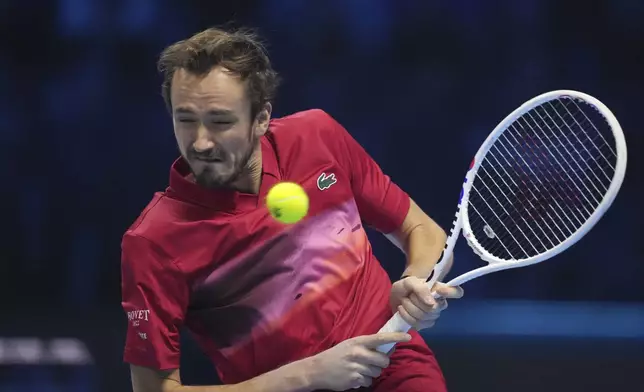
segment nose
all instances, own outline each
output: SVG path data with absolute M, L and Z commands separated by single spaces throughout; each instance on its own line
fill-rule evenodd
M 215 145 L 214 141 L 211 138 L 205 126 L 201 125 L 198 129 L 196 139 L 194 143 L 194 149 L 198 152 L 203 152 L 208 151 L 214 149 Z

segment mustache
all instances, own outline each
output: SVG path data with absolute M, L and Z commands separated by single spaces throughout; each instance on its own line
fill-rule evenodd
M 189 149 L 188 154 L 189 158 L 194 159 L 208 161 L 220 161 L 224 160 L 225 154 L 221 151 L 213 150 L 198 152 L 193 149 Z

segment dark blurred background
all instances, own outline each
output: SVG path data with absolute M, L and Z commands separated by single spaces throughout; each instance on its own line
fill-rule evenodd
M 644 0 L 580 1 L 542 0 L 454 1 L 370 0 L 244 0 L 226 2 L 218 0 L 1 0 L 0 9 L 0 174 L 5 185 L 0 195 L 2 217 L 0 280 L 0 392 L 130 391 L 127 367 L 120 361 L 126 323 L 120 308 L 120 237 L 153 195 L 166 186 L 169 166 L 177 154 L 170 121 L 160 97 L 160 78 L 154 66 L 163 47 L 209 26 L 230 22 L 260 29 L 284 82 L 274 106 L 277 117 L 308 108 L 322 108 L 339 120 L 395 180 L 444 228 L 450 227 L 463 174 L 482 140 L 505 115 L 533 96 L 553 89 L 576 89 L 602 100 L 620 120 L 630 149 L 627 176 L 616 202 L 595 229 L 569 251 L 542 265 L 499 273 L 466 284 L 466 298 L 452 303 L 435 328 L 424 333 L 443 366 L 451 391 L 644 391 L 644 247 L 638 222 L 643 221 L 643 139 L 640 121 L 644 103 Z M 189 339 L 182 355 L 184 379 L 192 383 L 211 383 L 215 373 Z M 380 235 L 370 232 L 377 254 L 395 278 L 403 269 L 404 257 Z M 479 263 L 463 242 L 458 245 L 453 277 Z

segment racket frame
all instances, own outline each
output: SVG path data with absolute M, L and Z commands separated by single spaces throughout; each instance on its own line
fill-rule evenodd
M 454 220 L 442 254 L 427 282 L 428 286 L 432 289 L 437 280 L 441 276 L 447 260 L 451 257 L 461 231 L 468 244 L 477 255 L 488 264 L 465 273 L 447 282 L 448 286 L 459 286 L 471 280 L 493 272 L 532 265 L 553 257 L 570 247 L 582 238 L 598 221 L 613 202 L 622 184 L 626 170 L 627 156 L 626 144 L 620 124 L 609 108 L 596 98 L 582 92 L 571 90 L 554 90 L 537 96 L 527 101 L 505 117 L 487 137 L 475 155 L 466 174 L 461 191 Z M 561 243 L 543 253 L 533 257 L 515 260 L 504 260 L 492 255 L 484 249 L 472 233 L 468 215 L 468 203 L 470 191 L 476 174 L 488 152 L 494 143 L 515 120 L 539 105 L 560 98 L 567 98 L 581 100 L 595 108 L 603 117 L 610 127 L 614 135 L 617 158 L 615 171 L 610 185 L 604 197 L 598 206 L 588 219 L 574 233 Z M 379 332 L 406 332 L 412 327 L 396 312 Z M 392 349 L 393 343 L 377 347 L 380 352 L 387 353 Z
M 460 285 L 470 280 L 492 272 L 535 264 L 553 257 L 570 247 L 582 238 L 600 219 L 615 199 L 624 179 L 627 161 L 627 149 L 621 126 L 616 118 L 609 108 L 597 99 L 587 94 L 572 90 L 556 90 L 539 95 L 526 102 L 506 117 L 491 133 L 476 153 L 474 162 L 467 174 L 463 188 L 463 199 L 459 206 L 459 212 L 462 218 L 462 232 L 469 245 L 477 255 L 489 265 L 472 270 L 449 281 L 447 285 Z M 595 108 L 608 124 L 613 132 L 617 156 L 615 171 L 609 187 L 600 203 L 591 215 L 574 233 L 561 243 L 542 253 L 532 257 L 514 260 L 504 260 L 492 255 L 484 249 L 473 234 L 469 221 L 468 208 L 469 193 L 475 176 L 487 153 L 498 138 L 517 119 L 534 108 L 542 104 L 560 98 L 565 98 L 581 100 Z

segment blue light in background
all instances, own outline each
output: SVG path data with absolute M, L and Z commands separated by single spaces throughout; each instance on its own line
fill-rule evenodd
M 644 305 L 638 304 L 574 302 L 510 301 L 473 301 L 464 300 L 455 303 L 441 317 L 435 327 L 422 333 L 428 340 L 435 336 L 472 336 L 481 335 L 584 338 L 622 338 L 644 340 Z

